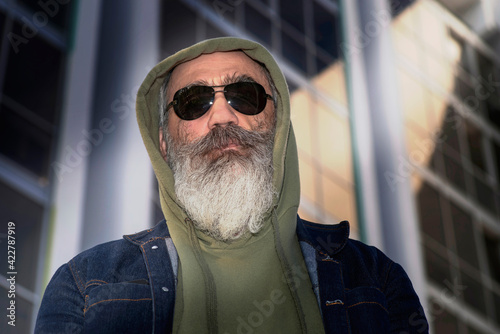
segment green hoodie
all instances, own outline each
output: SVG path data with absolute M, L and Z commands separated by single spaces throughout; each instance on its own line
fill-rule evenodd
M 218 38 L 205 41 L 183 50 L 162 61 L 150 71 L 138 91 L 137 104 L 137 118 L 142 137 L 151 160 L 158 182 L 162 209 L 173 241 L 178 253 L 180 262 L 174 314 L 173 333 L 324 333 L 319 308 L 307 272 L 296 234 L 296 218 L 300 195 L 297 149 L 290 119 L 289 93 L 284 76 L 270 53 L 262 46 L 254 42 L 236 38 Z M 236 241 L 226 243 L 218 241 L 194 229 L 175 194 L 172 171 L 162 157 L 159 146 L 159 136 L 158 95 L 165 76 L 174 66 L 195 58 L 202 54 L 240 50 L 253 59 L 265 64 L 277 88 L 277 124 L 273 154 L 273 164 L 274 168 L 273 183 L 278 194 L 275 199 L 274 206 L 266 215 L 264 227 L 258 233 Z

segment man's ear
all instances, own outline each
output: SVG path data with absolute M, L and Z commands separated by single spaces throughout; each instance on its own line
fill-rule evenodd
M 165 161 L 167 161 L 167 147 L 163 134 L 163 129 L 161 126 L 159 129 L 159 135 L 160 151 L 162 156 Z

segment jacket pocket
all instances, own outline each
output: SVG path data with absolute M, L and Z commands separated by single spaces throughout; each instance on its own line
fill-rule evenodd
M 93 284 L 89 284 L 85 294 L 84 325 L 84 333 L 147 333 L 152 331 L 152 306 L 151 289 L 149 285 L 142 282 L 136 282 L 132 282 Z
M 387 308 L 387 303 L 386 298 L 383 292 L 377 288 L 371 287 L 361 287 L 346 291 L 346 305 L 348 312 L 350 325 L 352 333 L 378 333 L 376 334 L 389 332 L 390 328 L 389 316 Z

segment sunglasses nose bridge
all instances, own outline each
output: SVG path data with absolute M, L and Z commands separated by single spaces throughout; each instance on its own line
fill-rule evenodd
M 225 95 L 226 91 L 224 89 L 214 90 L 211 106 L 208 111 L 209 115 L 208 125 L 211 128 L 217 125 L 224 125 L 232 123 L 237 125 L 239 122 L 237 114 L 227 99 Z M 215 93 L 223 93 L 224 95 L 220 96 Z
M 217 90 L 213 88 L 213 92 L 211 104 L 212 106 L 212 108 L 215 103 L 217 98 L 217 93 L 222 93 L 223 95 L 224 96 L 218 98 L 223 98 L 228 105 L 230 106 L 230 104 L 228 100 L 227 99 L 226 95 L 226 91 L 225 89 L 221 89 Z
M 212 104 L 215 103 L 215 99 L 217 95 L 215 94 L 219 93 L 223 93 L 224 94 L 224 98 L 226 98 L 225 94 L 226 92 L 226 90 L 224 89 L 218 89 L 220 90 L 213 89 L 213 98 L 212 96 L 213 101 Z
M 213 90 L 213 94 L 215 95 L 217 93 L 221 93 L 219 92 L 225 93 L 226 92 L 225 89 L 221 89 L 217 90 L 212 88 Z

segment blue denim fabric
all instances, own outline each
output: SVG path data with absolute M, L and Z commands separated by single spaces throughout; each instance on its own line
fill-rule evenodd
M 326 333 L 396 333 L 400 334 L 413 333 L 429 333 L 428 325 L 423 309 L 407 275 L 401 266 L 395 263 L 376 248 L 348 238 L 349 234 L 349 225 L 346 221 L 336 225 L 321 225 L 298 219 L 297 234 L 302 245 L 305 243 L 316 250 L 316 257 L 314 262 L 306 257 L 313 287 L 316 275 L 319 288 L 319 302 L 321 309 Z M 311 270 L 310 262 L 316 265 L 316 271 Z M 311 251 L 303 252 L 308 255 Z
M 80 254 L 59 269 L 54 275 L 45 292 L 37 319 L 35 333 L 170 333 L 172 329 L 176 279 L 171 260 L 176 258 L 176 254 L 169 253 L 166 241 L 170 239 L 167 227 L 164 220 L 152 229 L 128 236 L 121 240 L 102 244 Z M 311 280 L 316 291 L 327 333 L 428 333 L 428 326 L 419 301 L 404 270 L 378 250 L 348 238 L 350 225 L 346 222 L 330 226 L 314 224 L 298 218 L 297 234 L 302 247 Z
M 164 221 L 154 228 L 131 236 L 125 236 L 124 240 L 109 242 L 95 247 L 80 254 L 63 266 L 55 273 L 45 291 L 36 324 L 35 333 L 170 333 L 172 325 L 175 296 L 175 281 L 166 241 L 169 236 L 167 227 Z

